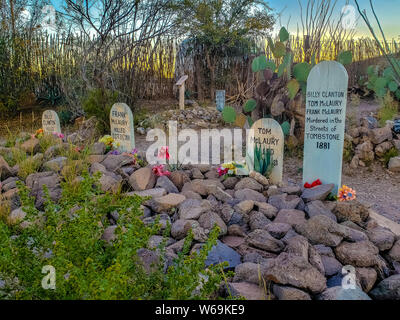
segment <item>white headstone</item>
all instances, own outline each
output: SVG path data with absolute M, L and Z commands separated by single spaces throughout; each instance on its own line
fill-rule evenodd
M 341 184 L 342 163 L 346 113 L 348 81 L 348 75 L 346 70 L 342 64 L 334 61 L 324 61 L 315 66 L 310 73 L 307 84 L 306 112 L 305 119 L 304 161 L 303 166 L 303 183 L 311 183 L 318 179 L 324 184 L 335 184 L 335 190 L 333 191 L 336 195 Z
M 254 123 L 249 133 L 247 143 L 247 151 L 246 158 L 249 171 L 257 171 L 264 175 L 264 170 L 260 170 L 261 167 L 266 167 L 259 163 L 269 152 L 272 156 L 272 170 L 269 177 L 271 183 L 276 184 L 282 183 L 283 169 L 284 136 L 281 126 L 275 119 L 263 118 Z
M 135 148 L 134 131 L 134 124 L 133 115 L 131 110 L 126 104 L 122 103 L 117 103 L 113 105 L 110 113 L 111 135 L 116 143 L 119 144 L 119 150 L 123 152 L 131 152 Z
M 59 118 L 56 112 L 52 110 L 47 110 L 43 113 L 42 118 L 42 126 L 44 133 L 51 133 L 49 134 L 57 133 L 61 133 L 61 129 L 60 122 Z

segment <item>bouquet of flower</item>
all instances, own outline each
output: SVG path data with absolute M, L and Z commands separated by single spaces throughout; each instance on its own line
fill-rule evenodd
M 63 139 L 64 139 L 65 135 L 61 133 L 53 132 L 53 135 L 58 138 Z
M 114 139 L 109 135 L 105 135 L 98 141 L 105 144 L 106 146 L 106 151 L 109 152 L 114 149 L 116 149 L 121 145 L 118 143 L 116 143 Z
M 356 191 L 353 189 L 344 185 L 339 190 L 338 200 L 341 202 L 356 200 Z
M 239 173 L 239 171 L 244 172 L 248 172 L 247 164 L 246 163 L 228 162 L 230 163 L 225 163 L 221 165 L 217 169 L 217 171 L 220 177 L 224 177 L 238 175 Z
M 37 130 L 33 136 L 32 134 L 32 138 L 38 138 L 36 139 L 42 138 L 44 134 L 44 130 L 41 128 Z

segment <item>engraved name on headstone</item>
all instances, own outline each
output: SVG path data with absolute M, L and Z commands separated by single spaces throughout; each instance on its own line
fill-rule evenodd
M 115 103 L 110 112 L 111 135 L 115 141 L 119 145 L 118 149 L 123 152 L 131 152 L 135 148 L 134 131 L 134 124 L 132 112 L 130 108 L 126 104 L 122 103 Z
M 346 70 L 342 64 L 334 61 L 324 61 L 315 66 L 310 73 L 307 84 L 304 147 L 303 183 L 311 183 L 319 178 L 323 184 L 335 184 L 335 188 L 333 192 L 336 194 L 341 184 L 342 163 L 346 113 L 348 81 L 348 75 Z
M 58 116 L 56 112 L 52 110 L 47 110 L 43 113 L 42 118 L 42 127 L 44 132 L 52 134 L 53 133 L 61 133 L 60 121 Z
M 273 119 L 263 118 L 254 123 L 248 134 L 246 159 L 250 171 L 257 171 L 264 175 L 270 162 L 270 173 L 269 178 L 272 184 L 278 184 L 282 183 L 283 169 L 284 135 L 281 127 L 279 123 Z

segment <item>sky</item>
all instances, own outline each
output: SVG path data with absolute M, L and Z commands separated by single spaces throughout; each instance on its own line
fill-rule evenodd
M 400 0 L 372 0 L 377 14 L 380 19 L 385 34 L 388 39 L 393 39 L 400 40 Z M 275 13 L 282 12 L 281 24 L 286 27 L 290 17 L 289 30 L 292 34 L 297 34 L 297 25 L 301 26 L 300 9 L 298 2 L 299 0 L 265 0 L 274 10 Z M 356 28 L 356 37 L 371 36 L 365 23 L 359 16 L 358 12 L 355 10 L 356 15 L 358 18 Z M 375 20 L 370 9 L 369 0 L 359 0 L 361 9 L 366 9 L 371 22 L 374 22 L 372 26 L 376 26 Z M 342 8 L 346 5 L 346 0 L 338 0 L 338 3 L 335 9 L 336 18 L 340 16 Z M 62 0 L 50 0 L 51 4 L 55 6 L 57 10 L 61 10 L 61 5 L 59 5 L 65 1 Z M 305 11 L 307 0 L 300 0 L 303 5 Z M 354 0 L 349 0 L 349 4 L 354 6 L 354 9 L 356 9 Z M 278 21 L 276 26 L 276 30 L 279 30 L 281 26 Z
M 393 39 L 400 40 L 400 0 L 373 0 L 374 7 L 378 17 L 380 20 L 387 39 Z M 292 33 L 297 33 L 297 25 L 298 23 L 301 31 L 300 7 L 298 1 L 299 0 L 268 0 L 266 1 L 276 12 L 280 12 L 283 10 L 281 21 L 282 25 L 286 27 L 290 17 L 289 31 Z M 366 36 L 370 37 L 370 33 L 365 23 L 361 18 L 356 10 L 356 13 L 359 18 L 356 27 L 356 37 Z M 373 22 L 373 26 L 377 26 L 374 18 L 370 9 L 369 0 L 359 0 L 360 8 L 363 9 L 367 9 L 367 13 L 370 21 Z M 340 16 L 341 11 L 347 0 L 339 0 L 335 10 L 336 17 Z M 307 0 L 300 0 L 303 6 L 303 11 L 306 8 Z M 348 5 L 353 5 L 355 9 L 356 9 L 355 1 L 354 0 L 350 0 Z

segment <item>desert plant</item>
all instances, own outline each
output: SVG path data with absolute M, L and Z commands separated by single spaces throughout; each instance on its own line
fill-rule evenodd
M 0 220 L 0 276 L 6 285 L 0 289 L 0 294 L 8 292 L 0 298 L 17 299 L 200 299 L 213 298 L 222 280 L 222 270 L 219 265 L 205 267 L 205 261 L 211 248 L 215 245 L 219 232 L 217 227 L 210 234 L 210 238 L 198 252 L 189 253 L 194 238 L 189 234 L 185 241 L 184 248 L 168 269 L 164 271 L 165 248 L 169 231 L 164 232 L 164 241 L 154 252 L 161 257 L 150 273 L 145 270 L 138 254 L 139 249 L 146 247 L 150 237 L 160 232 L 160 226 L 157 220 L 151 225 L 145 225 L 140 218 L 143 214 L 140 206 L 143 200 L 137 196 L 132 197 L 101 192 L 98 184 L 99 174 L 92 177 L 87 172 L 82 174 L 83 179 L 78 183 L 76 192 L 71 193 L 66 183 L 62 183 L 62 195 L 58 205 L 50 200 L 49 191 L 44 187 L 46 203 L 42 214 L 34 206 L 35 199 L 29 196 L 30 190 L 21 183 L 18 184 L 20 199 L 28 222 L 38 221 L 38 217 L 44 217 L 40 223 L 31 223 L 25 228 L 10 226 Z M 56 290 L 46 290 L 41 287 L 42 268 L 47 265 L 54 267 L 56 272 Z M 119 212 L 118 225 L 115 232 L 116 239 L 110 244 L 101 238 L 105 228 L 110 225 L 108 218 L 113 211 Z M 9 280 L 18 278 L 18 285 Z
M 396 115 L 398 114 L 399 108 L 399 104 L 393 97 L 390 93 L 391 92 L 387 92 L 385 96 L 382 98 L 380 98 L 380 103 L 381 107 L 378 112 L 378 117 L 380 126 L 382 126 L 382 127 L 386 125 L 386 121 L 391 120 L 393 120 Z
M 276 60 L 267 60 L 266 55 L 261 55 L 253 59 L 252 66 L 252 71 L 256 73 L 257 82 L 258 82 L 255 92 L 255 97 L 247 101 L 244 105 L 242 114 L 238 116 L 234 108 L 228 106 L 223 109 L 222 116 L 227 123 L 234 123 L 238 117 L 246 115 L 250 127 L 256 119 L 254 119 L 250 115 L 258 109 L 258 114 L 255 116 L 271 117 L 280 122 L 285 135 L 289 135 L 291 130 L 291 123 L 296 123 L 291 120 L 298 119 L 303 120 L 304 116 L 300 110 L 303 103 L 303 96 L 306 92 L 308 75 L 315 64 L 315 55 L 312 56 L 311 63 L 305 62 L 293 64 L 293 53 L 288 47 L 288 42 L 290 35 L 286 28 L 282 27 L 279 33 L 279 39 L 274 42 L 272 38 L 268 36 L 268 45 L 275 59 Z M 348 51 L 338 53 L 337 61 L 345 65 L 352 62 L 352 53 Z
M 109 90 L 95 89 L 88 92 L 87 96 L 83 102 L 83 108 L 87 116 L 90 117 L 95 116 L 98 121 L 98 128 L 101 133 L 110 132 L 110 122 L 109 117 L 111 108 L 113 104 L 117 102 L 118 98 L 118 93 Z
M 258 172 L 267 177 L 269 176 L 274 166 L 272 151 L 273 150 L 261 146 L 261 144 L 256 144 L 254 150 L 254 171 Z

